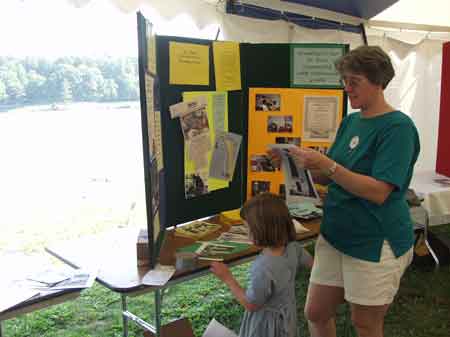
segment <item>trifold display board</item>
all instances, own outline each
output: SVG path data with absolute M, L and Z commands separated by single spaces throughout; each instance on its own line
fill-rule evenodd
M 163 230 L 168 227 L 240 207 L 250 194 L 268 189 L 255 189 L 253 181 L 258 180 L 275 182 L 269 190 L 278 194 L 282 178 L 280 172 L 267 176 L 252 164 L 257 157 L 264 155 L 266 144 L 278 142 L 295 142 L 293 138 L 303 138 L 302 144 L 322 149 L 330 145 L 336 129 L 346 110 L 344 93 L 331 63 L 348 49 L 347 45 L 315 44 L 307 45 L 228 43 L 198 39 L 153 35 L 151 23 L 138 12 L 139 65 L 146 199 L 149 240 L 150 266 L 155 266 Z M 207 175 L 218 162 L 212 155 L 218 146 L 217 140 L 225 133 L 232 133 L 242 138 L 233 173 L 226 179 L 215 179 Z M 201 96 L 207 106 L 186 118 L 171 118 L 171 106 L 181 102 L 189 102 Z M 196 143 L 191 140 L 203 134 L 210 141 Z M 208 168 L 202 173 L 197 170 L 200 166 Z M 292 60 L 295 54 L 301 55 L 302 59 Z M 320 82 L 326 89 L 320 89 Z

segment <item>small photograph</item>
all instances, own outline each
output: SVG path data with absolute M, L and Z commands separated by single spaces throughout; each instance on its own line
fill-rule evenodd
M 293 130 L 293 117 L 291 116 L 268 116 L 267 132 L 272 133 L 284 133 L 282 132 L 291 133 Z
M 256 196 L 258 194 L 265 192 L 270 192 L 270 182 L 268 181 L 253 181 L 252 183 L 251 194 L 252 196 Z
M 256 103 L 255 110 L 258 111 L 280 111 L 281 105 L 281 99 L 279 94 L 256 94 Z
M 318 198 L 318 195 L 309 172 L 305 169 L 298 171 L 297 169 L 296 175 L 292 174 L 292 178 L 291 184 L 289 190 L 290 195 L 307 197 L 310 198 Z
M 201 108 L 197 110 L 180 117 L 181 126 L 182 128 L 185 140 L 190 140 L 195 136 L 209 132 L 209 125 L 208 120 L 207 113 L 205 108 Z
M 276 144 L 293 144 L 299 146 L 301 145 L 301 137 L 276 137 Z
M 185 175 L 185 191 L 186 197 L 187 199 L 196 197 L 208 193 L 208 189 L 207 178 L 199 173 L 191 173 L 193 174 L 189 174 Z
M 319 152 L 323 154 L 326 154 L 328 151 L 328 147 L 324 146 L 309 146 L 309 148 Z
M 285 184 L 280 184 L 279 187 L 279 196 L 285 200 L 286 200 L 286 189 Z
M 252 155 L 250 161 L 251 172 L 275 172 L 276 170 L 272 162 L 267 155 L 263 154 L 264 155 Z

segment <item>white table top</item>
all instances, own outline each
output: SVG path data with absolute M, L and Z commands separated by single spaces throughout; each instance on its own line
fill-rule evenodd
M 414 173 L 410 186 L 410 187 L 414 189 L 417 194 L 424 197 L 423 207 L 427 210 L 429 217 L 430 225 L 437 225 L 450 223 L 450 178 L 436 173 L 432 171 L 420 171 Z

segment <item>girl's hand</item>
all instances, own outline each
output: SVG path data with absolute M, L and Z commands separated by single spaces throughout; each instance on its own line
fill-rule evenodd
M 222 281 L 226 283 L 228 281 L 233 278 L 232 274 L 228 267 L 223 263 L 215 261 L 211 263 L 211 272 L 215 274 L 215 276 L 222 280 Z

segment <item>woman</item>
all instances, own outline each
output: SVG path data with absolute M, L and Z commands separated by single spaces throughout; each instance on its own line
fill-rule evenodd
M 334 142 L 327 156 L 311 149 L 295 149 L 290 152 L 296 160 L 312 171 L 317 183 L 328 184 L 328 193 L 324 203 L 324 214 L 321 226 L 321 233 L 316 244 L 314 265 L 312 270 L 305 311 L 312 337 L 336 337 L 336 331 L 334 319 L 337 306 L 345 300 L 350 303 L 353 323 L 359 337 L 383 337 L 384 317 L 398 290 L 401 277 L 413 258 L 413 227 L 405 197 L 420 149 L 418 133 L 411 119 L 403 113 L 395 109 L 386 102 L 383 91 L 394 76 L 394 70 L 388 55 L 377 46 L 361 46 L 343 56 L 336 64 L 352 107 L 361 111 L 348 115 L 342 122 Z

